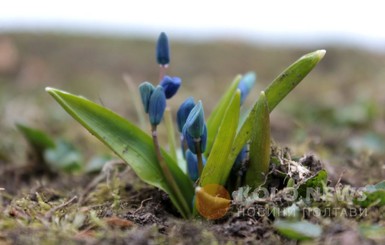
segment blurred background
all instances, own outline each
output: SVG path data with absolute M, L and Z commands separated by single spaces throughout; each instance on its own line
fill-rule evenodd
M 385 21 L 381 1 L 368 1 L 364 3 L 348 1 L 307 1 L 303 0 L 283 1 L 207 1 L 199 0 L 190 2 L 169 0 L 157 1 L 88 1 L 72 1 L 58 2 L 40 0 L 32 1 L 13 0 L 0 3 L 0 161 L 23 163 L 26 144 L 15 128 L 15 122 L 21 122 L 44 131 L 55 137 L 67 137 L 89 155 L 102 151 L 109 152 L 62 110 L 44 90 L 46 86 L 55 87 L 79 94 L 108 107 L 133 121 L 138 121 L 127 88 L 122 78 L 127 73 L 137 85 L 145 80 L 155 83 L 158 78 L 158 67 L 155 60 L 155 42 L 160 32 L 164 31 L 168 34 L 171 50 L 171 63 L 168 73 L 182 78 L 183 86 L 171 103 L 175 112 L 179 104 L 188 96 L 203 100 L 206 116 L 210 112 L 222 93 L 236 75 L 255 70 L 258 77 L 256 88 L 248 100 L 248 106 L 256 99 L 256 95 L 290 64 L 304 54 L 319 49 L 327 49 L 327 54 L 322 61 L 271 115 L 273 136 L 278 145 L 288 147 L 298 155 L 313 152 L 327 162 L 344 166 L 358 164 L 371 164 L 370 160 L 373 155 L 378 156 L 380 166 L 384 165 L 385 133 L 385 30 L 382 25 Z M 357 157 L 367 160 L 355 164 Z

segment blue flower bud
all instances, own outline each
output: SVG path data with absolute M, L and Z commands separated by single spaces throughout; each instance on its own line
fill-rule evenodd
M 149 102 L 148 111 L 151 124 L 152 125 L 156 126 L 157 125 L 161 122 L 166 106 L 166 99 L 163 87 L 159 86 L 157 86 L 151 95 Z
M 169 48 L 168 40 L 167 35 L 163 32 L 162 32 L 159 37 L 157 42 L 156 51 L 156 56 L 157 62 L 159 65 L 166 66 L 170 63 Z
M 203 133 L 205 124 L 204 117 L 204 113 L 202 103 L 203 102 L 199 101 L 198 102 L 194 107 L 189 114 L 188 118 L 187 116 L 186 122 L 184 126 L 190 136 L 196 139 L 200 138 Z
M 256 78 L 256 74 L 253 72 L 247 72 L 241 79 L 241 80 L 238 85 L 238 89 L 240 89 L 241 93 L 241 105 L 242 105 L 249 93 L 255 84 Z
M 196 144 L 194 139 L 187 131 L 186 127 L 183 127 L 182 133 L 185 140 L 187 144 L 188 149 L 194 153 L 196 154 L 197 153 Z M 198 140 L 200 140 L 199 138 Z
M 198 164 L 198 160 L 197 155 L 192 152 L 189 149 L 188 151 L 187 149 L 186 154 L 187 170 L 188 174 L 191 179 L 191 180 L 195 182 L 199 177 Z M 203 162 L 203 166 L 205 166 L 206 162 L 206 160 L 203 156 L 202 160 Z
M 177 123 L 179 132 L 181 133 L 184 125 L 189 114 L 193 108 L 194 108 L 195 104 L 193 97 L 190 97 L 184 101 L 179 108 L 177 112 Z
M 144 83 L 140 84 L 139 89 L 142 102 L 146 113 L 148 113 L 149 103 L 151 95 L 155 89 L 153 85 L 151 83 L 147 82 L 142 82 Z
M 192 137 L 188 132 L 186 127 L 183 128 L 183 136 L 187 143 L 188 149 L 195 154 L 198 152 L 196 147 L 196 143 L 199 142 L 200 148 L 200 152 L 202 153 L 205 151 L 207 142 L 207 128 L 205 124 L 204 126 L 204 130 L 202 135 L 197 138 Z
M 236 159 L 235 160 L 234 165 L 233 163 L 232 171 L 236 172 L 237 170 L 238 172 L 242 165 L 242 164 L 245 160 L 247 156 L 247 146 L 244 146 L 241 150 Z
M 181 79 L 178 77 L 176 77 L 164 76 L 163 80 L 160 83 L 160 84 L 164 89 L 167 100 L 168 99 L 175 95 L 181 84 Z

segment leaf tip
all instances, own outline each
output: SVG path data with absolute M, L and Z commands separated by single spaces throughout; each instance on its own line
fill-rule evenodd
M 45 90 L 46 92 L 52 95 L 58 92 L 60 92 L 60 90 L 50 87 L 46 87 Z
M 326 52 L 327 51 L 323 49 L 321 50 L 317 50 L 316 52 L 320 60 L 325 56 Z
M 45 90 L 47 92 L 49 92 L 53 90 L 54 89 L 50 87 L 46 87 Z
M 260 98 L 263 102 L 264 100 L 264 104 L 266 102 L 267 104 L 267 100 L 266 96 L 265 91 L 261 91 L 260 94 Z

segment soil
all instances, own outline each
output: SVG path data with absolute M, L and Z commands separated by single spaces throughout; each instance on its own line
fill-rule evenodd
M 2 164 L 0 185 L 5 189 L 1 191 L 0 222 L 0 243 L 5 244 L 210 244 L 214 243 L 225 244 L 229 242 L 251 244 L 259 243 L 268 244 L 296 244 L 297 242 L 280 235 L 273 226 L 276 215 L 259 213 L 254 210 L 268 210 L 289 207 L 293 202 L 284 201 L 279 192 L 274 196 L 247 204 L 234 202 L 225 216 L 218 220 L 210 221 L 200 218 L 184 221 L 173 207 L 168 197 L 164 192 L 142 183 L 129 167 L 111 170 L 110 173 L 71 175 L 60 173 L 34 173 L 34 175 L 25 167 L 4 168 Z M 383 223 L 384 207 L 370 207 L 366 217 L 337 215 L 319 217 L 308 212 L 304 218 L 323 226 L 323 234 L 314 241 L 331 244 L 372 244 L 377 241 L 364 236 L 359 231 L 359 223 Z M 312 176 L 324 168 L 323 163 L 313 155 L 302 156 L 296 163 L 288 148 L 282 149 L 272 148 L 274 156 L 310 170 L 305 177 L 286 165 L 271 164 L 269 179 L 270 185 L 282 190 L 287 181 L 282 174 L 292 171 L 292 177 L 296 183 Z M 338 179 L 329 178 L 329 184 L 334 183 L 341 185 L 348 182 L 341 171 Z M 320 201 L 312 204 L 321 207 L 327 203 Z M 347 208 L 346 203 L 333 205 Z M 357 169 L 357 175 L 363 169 Z

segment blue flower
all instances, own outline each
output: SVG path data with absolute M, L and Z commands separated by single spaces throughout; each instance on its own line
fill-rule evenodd
M 195 182 L 199 177 L 198 164 L 198 160 L 197 155 L 192 152 L 189 150 L 186 151 L 187 170 L 188 174 L 191 179 L 191 180 Z M 206 162 L 206 160 L 203 156 L 203 166 L 205 166 Z
M 238 85 L 238 89 L 240 89 L 241 93 L 241 106 L 245 100 L 247 96 L 255 84 L 256 78 L 256 74 L 253 72 L 247 72 L 241 79 L 241 80 Z
M 186 120 L 186 122 L 184 126 L 186 130 L 191 137 L 196 139 L 200 138 L 203 133 L 205 124 L 204 117 L 204 113 L 202 103 L 203 102 L 199 101 L 198 102 L 190 112 Z
M 199 142 L 200 150 L 201 154 L 202 153 L 205 151 L 207 142 L 207 128 L 205 124 L 204 126 L 204 130 L 201 136 L 200 136 L 196 138 L 192 137 L 187 131 L 186 127 L 183 128 L 183 136 L 187 143 L 188 149 L 192 152 L 196 154 L 197 154 L 198 151 L 196 147 L 196 143 Z
M 181 79 L 178 77 L 176 77 L 164 76 L 163 80 L 160 83 L 160 84 L 164 89 L 167 100 L 168 99 L 175 95 L 181 84 Z
M 157 86 L 151 95 L 149 102 L 148 111 L 151 124 L 151 125 L 155 126 L 159 124 L 161 122 L 166 106 L 166 98 L 163 87 L 161 86 Z
M 177 112 L 177 123 L 179 132 L 181 133 L 184 125 L 185 125 L 186 121 L 187 118 L 192 109 L 194 108 L 195 104 L 193 97 L 190 97 L 184 101 L 179 108 Z
M 159 37 L 157 42 L 156 51 L 156 55 L 157 63 L 162 66 L 166 66 L 170 63 L 169 48 L 168 39 L 167 35 L 163 32 L 162 32 Z

